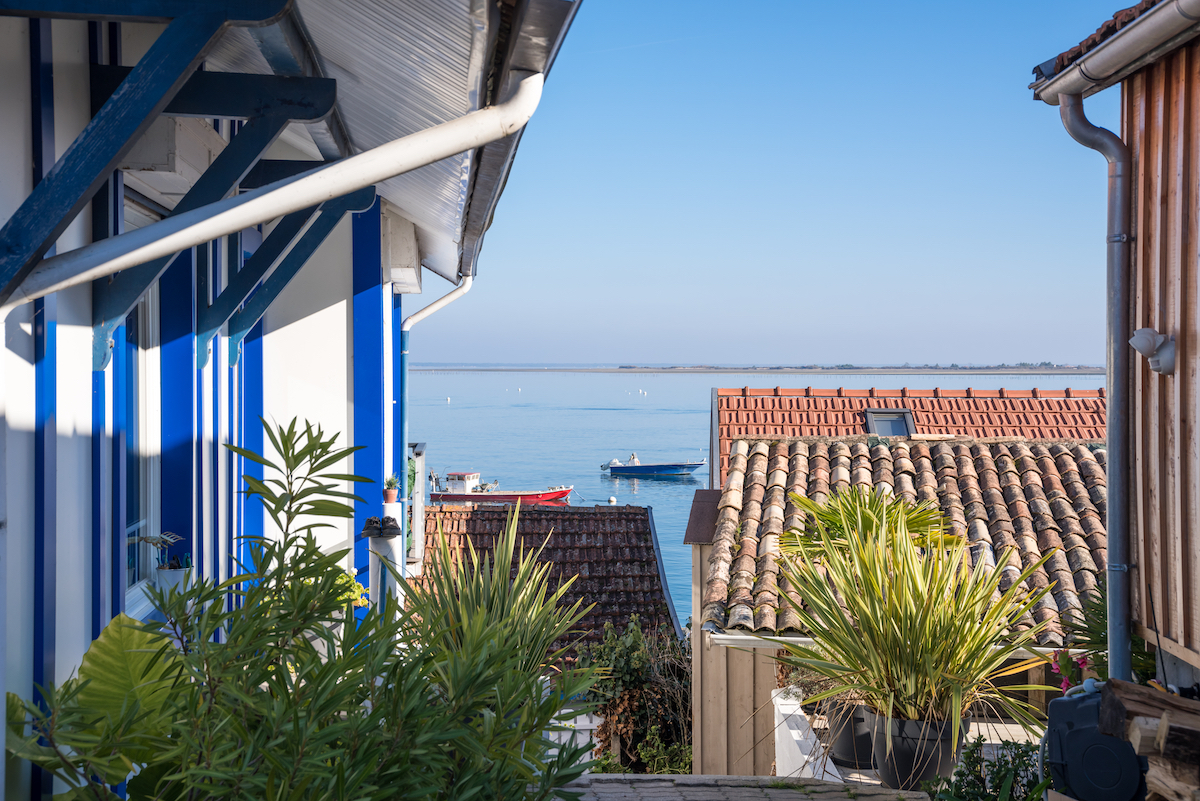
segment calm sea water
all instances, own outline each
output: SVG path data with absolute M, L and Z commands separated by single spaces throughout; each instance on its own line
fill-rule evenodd
M 479 471 L 484 481 L 499 480 L 501 489 L 541 489 L 553 485 L 572 485 L 588 504 L 606 504 L 613 495 L 618 503 L 651 507 L 666 566 L 669 590 L 681 621 L 690 615 L 690 550 L 682 542 L 694 491 L 708 486 L 707 467 L 690 477 L 671 479 L 615 479 L 599 469 L 613 457 L 625 461 L 635 450 L 643 463 L 707 458 L 712 387 L 816 386 L 875 387 L 1011 389 L 1094 389 L 1105 385 L 1102 375 L 850 374 L 828 376 L 739 373 L 691 374 L 649 373 L 478 372 L 443 370 L 410 374 L 410 440 L 427 443 L 427 467 L 444 476 L 448 471 Z M 572 503 L 583 504 L 578 496 L 572 496 Z

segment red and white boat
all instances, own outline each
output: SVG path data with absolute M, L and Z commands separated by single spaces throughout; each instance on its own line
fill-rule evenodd
M 429 474 L 433 488 L 430 493 L 430 502 L 514 503 L 519 501 L 523 505 L 558 502 L 561 506 L 573 490 L 573 486 L 562 486 L 550 487 L 542 491 L 497 491 L 499 481 L 494 481 L 487 484 L 480 484 L 480 474 L 476 472 L 451 472 L 446 475 L 446 488 L 442 487 L 440 477 L 435 473 Z

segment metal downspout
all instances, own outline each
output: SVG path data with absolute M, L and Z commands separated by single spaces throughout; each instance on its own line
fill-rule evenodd
M 402 324 L 400 336 L 400 372 L 401 396 L 400 400 L 402 457 L 393 457 L 404 468 L 397 472 L 400 479 L 400 498 L 407 498 L 407 454 L 409 438 L 409 336 L 412 326 L 443 308 L 469 292 L 473 282 L 473 276 L 466 275 L 458 287 L 406 318 Z
M 1130 638 L 1130 612 L 1129 439 L 1130 348 L 1127 341 L 1132 332 L 1128 291 L 1131 237 L 1131 154 L 1119 136 L 1088 121 L 1084 113 L 1082 95 L 1062 93 L 1059 97 L 1061 117 L 1066 130 L 1077 142 L 1104 155 L 1108 163 L 1107 239 L 1107 385 L 1108 563 L 1108 627 L 1110 676 L 1132 681 Z

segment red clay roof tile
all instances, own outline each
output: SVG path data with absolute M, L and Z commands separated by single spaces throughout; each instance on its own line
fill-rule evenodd
M 1105 389 L 1015 390 L 878 389 L 814 388 L 743 388 L 717 389 L 717 420 L 719 440 L 720 478 L 723 483 L 728 467 L 729 442 L 735 439 L 765 440 L 820 436 L 837 438 L 867 433 L 865 409 L 906 409 L 912 412 L 917 434 L 953 435 L 975 438 L 1021 437 L 1032 440 L 1102 441 L 1105 437 Z
M 1061 619 L 1081 610 L 1080 596 L 1093 591 L 1107 564 L 1105 450 L 1059 444 L 958 440 L 929 443 L 899 439 L 872 442 L 860 433 L 848 442 L 811 438 L 784 443 L 738 438 L 725 451 L 735 453 L 728 478 L 723 480 L 708 561 L 708 577 L 701 597 L 700 622 L 725 631 L 744 630 L 767 636 L 798 634 L 798 618 L 782 596 L 800 600 L 777 573 L 778 539 L 784 531 L 802 524 L 797 509 L 786 499 L 783 488 L 822 503 L 838 482 L 834 475 L 843 470 L 842 488 L 856 483 L 912 500 L 935 502 L 946 516 L 949 529 L 969 539 L 972 565 L 979 561 L 1006 572 L 1005 583 L 1045 553 L 1052 558 L 1027 580 L 1030 589 L 1055 585 L 1026 624 L 1049 619 L 1050 625 L 1038 640 L 1044 646 L 1062 645 Z M 787 452 L 787 478 L 763 479 L 755 467 Z M 713 503 L 712 494 L 696 500 Z M 764 480 L 771 487 L 762 493 Z

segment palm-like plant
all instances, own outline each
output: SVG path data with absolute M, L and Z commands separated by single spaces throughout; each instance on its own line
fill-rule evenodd
M 477 552 L 469 541 L 465 556 L 455 560 L 439 527 L 438 553 L 421 581 L 407 581 L 393 569 L 393 577 L 404 586 L 409 615 L 405 637 L 424 657 L 438 695 L 443 697 L 452 718 L 463 722 L 464 734 L 446 745 L 445 754 L 452 764 L 450 780 L 458 797 L 547 799 L 588 767 L 586 744 L 555 745 L 549 733 L 567 730 L 564 723 L 576 714 L 564 708 L 566 699 L 581 697 L 596 682 L 596 668 L 563 668 L 564 658 L 573 647 L 574 628 L 591 607 L 578 600 L 568 606 L 559 604 L 577 577 L 570 577 L 553 590 L 548 587 L 552 563 L 538 561 L 546 545 L 524 550 L 517 532 L 519 504 L 509 513 L 505 529 L 494 542 L 491 554 Z
M 854 488 L 835 493 L 823 505 L 791 492 L 789 500 L 815 524 L 801 529 L 789 529 L 780 540 L 780 551 L 786 557 L 796 556 L 803 550 L 812 555 L 829 556 L 825 551 L 821 531 L 827 532 L 835 553 L 843 553 L 849 546 L 851 536 L 874 537 L 882 530 L 902 527 L 914 538 L 927 539 L 934 536 L 947 545 L 958 536 L 945 532 L 945 518 L 938 506 L 928 501 L 910 503 L 900 497 L 862 489 Z
M 1004 667 L 1014 653 L 1034 644 L 1045 623 L 1022 629 L 1020 625 L 1048 589 L 1027 592 L 1022 584 L 1049 556 L 1027 567 L 1006 593 L 999 593 L 1000 571 L 989 570 L 982 561 L 970 567 L 965 539 L 945 536 L 940 525 L 930 524 L 923 533 L 914 535 L 902 510 L 885 511 L 879 504 L 855 499 L 833 504 L 835 511 L 816 516 L 809 536 L 796 538 L 792 555 L 781 560 L 782 571 L 803 601 L 800 605 L 788 598 L 814 642 L 810 647 L 780 642 L 787 653 L 780 660 L 836 680 L 839 686 L 810 698 L 813 702 L 847 692 L 863 700 L 876 714 L 895 719 L 952 722 L 952 740 L 958 741 L 960 719 L 977 703 L 990 704 L 1032 730 L 1037 725 L 1033 707 L 1001 691 L 995 682 L 1046 660 L 1039 658 Z M 1009 691 L 1045 688 L 1021 685 L 1005 687 Z

